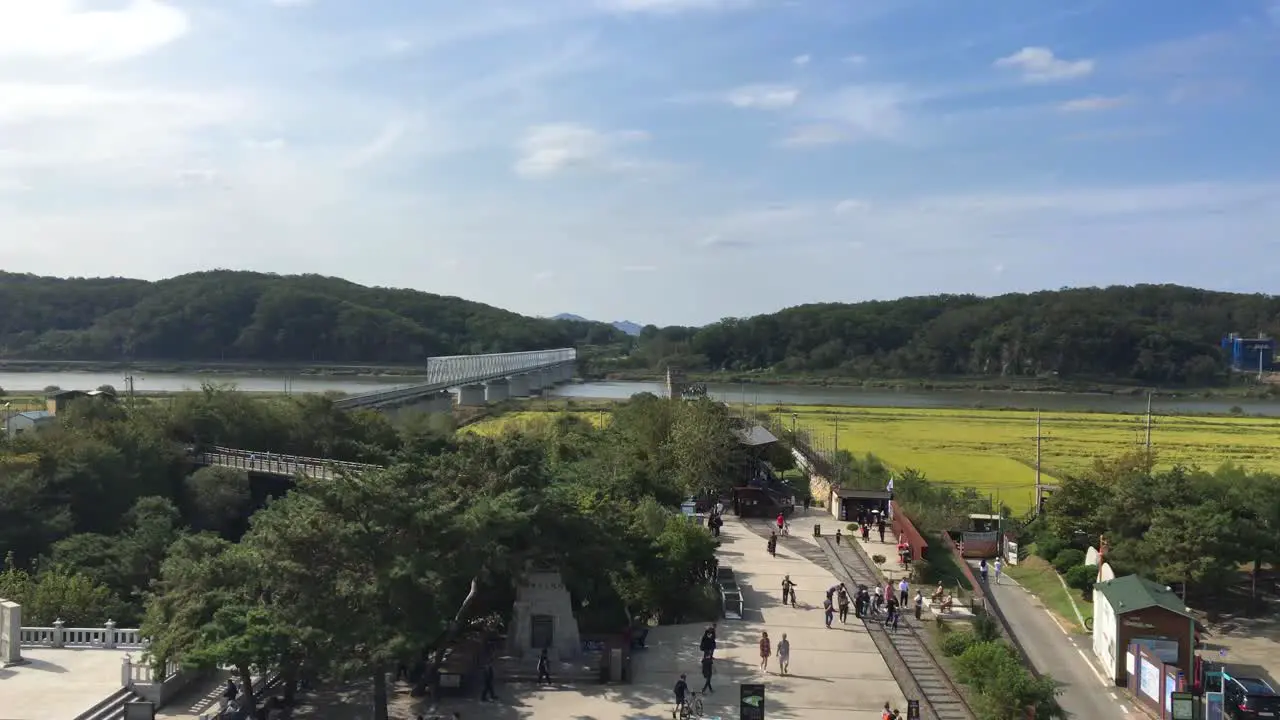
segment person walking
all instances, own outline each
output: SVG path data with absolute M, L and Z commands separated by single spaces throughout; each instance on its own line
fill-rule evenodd
M 921 619 L 923 605 L 924 603 L 924 598 L 921 590 L 917 589 L 914 606 L 914 615 L 917 620 Z
M 676 710 L 674 714 L 678 719 L 681 715 L 681 711 L 685 707 L 686 699 L 689 690 L 686 675 L 682 673 L 673 688 Z
M 713 660 L 712 656 L 708 655 L 703 657 L 701 664 L 701 671 L 704 678 L 704 684 L 702 687 L 702 692 L 714 692 L 711 682 L 713 674 Z
M 834 611 L 831 597 L 827 597 L 824 601 L 823 607 L 824 611 L 824 620 L 826 628 L 830 629 L 831 628 L 834 616 Z
M 994 571 L 996 585 L 1001 583 L 1001 575 L 1003 566 L 1001 558 L 997 557 L 994 562 Z
M 549 663 L 548 650 L 543 648 L 538 660 L 537 667 L 538 677 L 537 682 L 541 684 L 552 684 L 553 682 L 549 672 Z
M 982 584 L 987 584 L 988 578 L 988 566 L 987 562 L 984 557 L 980 562 L 979 566 Z
M 483 687 L 480 699 L 482 702 L 491 701 L 498 701 L 494 687 L 495 673 L 492 661 L 487 661 L 483 670 Z
M 882 517 L 877 521 L 877 528 L 881 543 L 885 542 L 885 536 L 886 526 L 885 522 Z
M 795 590 L 796 584 L 791 580 L 789 575 L 785 575 L 782 584 L 782 604 L 787 605 L 789 599 L 791 607 L 795 607 L 796 603 Z
M 705 630 L 699 644 L 699 648 L 704 656 L 713 656 L 717 646 L 716 635 L 716 626 L 713 624 Z
M 909 584 L 907 578 L 903 577 L 898 585 L 899 595 L 899 605 L 906 606 L 909 599 Z
M 771 643 L 767 631 L 763 631 L 759 643 L 759 649 L 761 661 L 760 664 L 760 670 L 767 673 L 768 660 L 771 654 Z
M 786 676 L 789 672 L 789 666 L 790 644 L 786 634 L 784 633 L 779 642 L 777 648 L 777 655 L 781 674 Z
M 849 612 L 850 599 L 846 588 L 842 585 L 839 590 L 837 596 L 840 620 L 843 624 L 847 623 L 847 619 Z
M 835 543 L 837 546 L 841 545 L 842 533 L 841 529 L 838 528 L 836 532 L 835 539 Z

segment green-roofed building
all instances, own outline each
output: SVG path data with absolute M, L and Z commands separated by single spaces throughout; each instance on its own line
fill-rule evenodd
M 1110 678 L 1118 685 L 1126 685 L 1128 673 L 1124 659 L 1128 645 L 1136 642 L 1145 646 L 1167 663 L 1176 665 L 1189 675 L 1194 665 L 1195 633 L 1196 622 L 1189 609 L 1168 587 L 1136 575 L 1128 575 L 1096 584 L 1094 589 L 1093 650 Z

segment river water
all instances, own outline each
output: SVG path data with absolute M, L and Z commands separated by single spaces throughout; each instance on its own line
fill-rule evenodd
M 1146 411 L 1145 397 L 1098 394 L 1047 393 L 960 390 L 956 391 L 899 391 L 875 388 L 732 384 L 710 384 L 708 393 L 725 402 L 755 405 L 823 405 L 920 408 L 1001 408 L 1138 413 Z M 172 373 L 135 374 L 134 389 L 141 393 L 174 392 L 198 389 L 204 380 L 229 385 L 247 392 L 337 393 L 358 394 L 414 383 L 416 379 L 402 376 L 372 377 L 238 375 L 201 375 Z M 11 394 L 41 392 L 47 387 L 88 390 L 104 385 L 124 389 L 122 374 L 95 372 L 0 372 L 0 387 Z M 1243 398 L 1157 397 L 1153 408 L 1160 414 L 1226 414 L 1235 406 L 1252 415 L 1280 416 L 1280 400 L 1247 399 Z M 562 385 L 553 390 L 553 396 L 589 399 L 624 399 L 641 392 L 663 393 L 661 382 L 591 382 Z

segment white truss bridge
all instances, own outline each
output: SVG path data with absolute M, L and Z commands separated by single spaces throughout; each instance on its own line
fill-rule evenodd
M 533 391 L 571 379 L 576 366 L 577 350 L 572 348 L 509 353 L 432 357 L 427 359 L 426 382 L 346 397 L 335 402 L 335 406 L 342 409 L 373 408 L 392 408 L 415 403 L 421 399 L 458 388 L 460 405 L 480 404 L 475 400 L 485 401 L 483 394 L 488 386 L 492 397 L 492 388 L 506 383 L 510 388 L 498 399 L 524 396 Z

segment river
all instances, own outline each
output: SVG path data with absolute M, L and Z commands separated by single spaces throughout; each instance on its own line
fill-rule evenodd
M 961 390 L 931 391 L 899 391 L 883 388 L 831 387 L 791 385 L 710 384 L 708 393 L 725 402 L 765 405 L 823 405 L 920 408 L 1002 408 L 1139 413 L 1146 411 L 1145 397 L 1120 395 Z M 214 375 L 206 376 L 176 373 L 135 374 L 134 389 L 140 393 L 164 393 L 198 389 L 204 380 L 234 386 L 246 392 L 337 393 L 356 394 L 415 383 L 413 377 L 364 378 L 329 376 Z M 42 392 L 46 387 L 89 390 L 106 384 L 122 390 L 125 382 L 121 374 L 96 372 L 0 372 L 0 387 L 11 394 Z M 1280 400 L 1237 398 L 1157 397 L 1154 410 L 1163 414 L 1225 414 L 1237 406 L 1249 415 L 1280 416 Z M 624 399 L 640 392 L 662 393 L 663 385 L 657 382 L 590 382 L 562 385 L 553 390 L 553 396 L 589 399 Z

